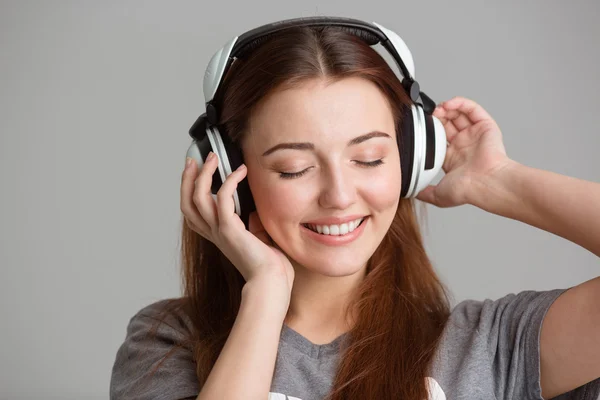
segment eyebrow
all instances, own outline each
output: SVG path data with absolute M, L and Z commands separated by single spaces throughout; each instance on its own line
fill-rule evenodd
M 281 143 L 274 146 L 269 149 L 262 154 L 262 156 L 267 156 L 278 150 L 284 149 L 303 150 L 314 150 L 314 144 L 309 142 L 296 142 L 294 143 Z M 365 141 L 375 137 L 383 137 L 391 139 L 390 135 L 383 132 L 377 131 L 373 131 L 368 133 L 354 138 L 348 142 L 347 146 L 357 145 Z

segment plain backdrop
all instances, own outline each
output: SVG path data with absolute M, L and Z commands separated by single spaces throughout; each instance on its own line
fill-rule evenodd
M 600 105 L 600 84 L 598 79 L 600 2 L 594 1 L 355 1 L 292 2 L 259 0 L 248 2 L 156 1 L 15 1 L 0 2 L 0 294 L 0 399 L 106 399 L 115 353 L 125 337 L 127 322 L 140 308 L 157 300 L 181 295 L 179 255 L 181 220 L 179 190 L 190 126 L 203 111 L 202 77 L 209 58 L 230 38 L 262 24 L 285 18 L 331 15 L 375 21 L 397 32 L 411 49 L 422 89 L 438 103 L 458 95 L 476 100 L 493 116 L 502 130 L 508 155 L 523 164 L 600 183 L 598 112 Z M 427 206 L 427 220 L 423 224 L 427 250 L 438 272 L 454 294 L 453 305 L 464 299 L 496 299 L 512 292 L 571 287 L 600 275 L 600 259 L 585 249 L 545 231 L 468 206 L 446 209 Z

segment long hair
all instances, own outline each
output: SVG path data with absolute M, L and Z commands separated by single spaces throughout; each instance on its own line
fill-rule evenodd
M 386 235 L 367 263 L 367 273 L 353 297 L 351 308 L 358 313 L 341 356 L 329 399 L 427 399 L 426 377 L 450 311 L 448 290 L 436 274 L 424 248 L 413 199 L 400 199 L 394 219 Z M 326 27 L 304 27 L 285 30 L 259 44 L 247 58 L 236 60 L 213 100 L 220 111 L 220 129 L 231 137 L 232 141 L 239 144 L 248 130 L 250 115 L 259 102 L 275 91 L 295 87 L 315 78 L 334 81 L 350 77 L 360 77 L 375 83 L 391 104 L 397 131 L 402 125 L 402 114 L 411 103 L 396 75 L 377 51 L 352 34 L 340 28 Z M 214 244 L 199 235 L 182 222 L 181 251 L 183 297 L 170 300 L 164 310 L 166 314 L 179 310 L 189 317 L 194 328 L 186 344 L 193 350 L 200 387 L 205 382 L 229 335 L 239 310 L 244 279 L 238 271 Z

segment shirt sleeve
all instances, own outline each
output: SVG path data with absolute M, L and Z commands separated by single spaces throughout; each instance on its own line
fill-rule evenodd
M 110 400 L 171 400 L 189 398 L 195 398 L 199 392 L 199 386 L 196 374 L 196 367 L 191 349 L 181 344 L 185 338 L 177 322 L 182 319 L 168 318 L 161 322 L 153 311 L 160 302 L 144 308 L 131 318 L 127 327 L 125 340 L 118 349 L 112 371 L 110 383 Z
M 545 400 L 541 395 L 540 374 L 540 337 L 542 324 L 547 311 L 555 300 L 568 289 L 556 289 L 547 291 L 524 291 L 517 294 L 510 294 L 495 301 L 485 300 L 481 312 L 478 330 L 480 334 L 487 335 L 488 351 L 493 374 L 496 380 L 495 384 L 496 398 L 501 399 L 524 399 Z M 554 398 L 558 400 L 598 400 L 600 393 L 600 378 Z

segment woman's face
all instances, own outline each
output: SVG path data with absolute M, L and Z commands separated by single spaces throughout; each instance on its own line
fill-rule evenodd
M 250 129 L 242 144 L 248 180 L 262 224 L 274 241 L 296 265 L 327 276 L 346 276 L 361 270 L 379 245 L 391 224 L 398 205 L 401 187 L 401 171 L 393 117 L 386 99 L 376 85 L 365 79 L 352 77 L 327 85 L 324 80 L 313 80 L 298 88 L 272 93 L 255 109 L 250 122 Z M 353 233 L 340 234 L 353 227 L 326 220 L 333 218 L 354 220 L 366 217 Z M 327 225 L 330 235 L 326 236 L 310 230 L 305 224 L 319 224 L 318 231 Z

